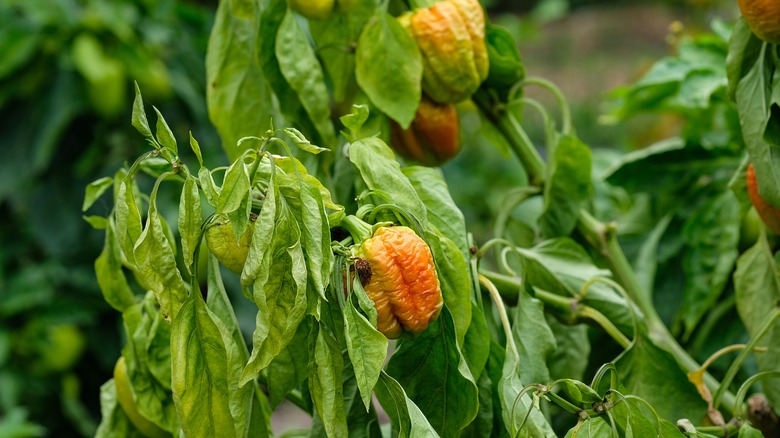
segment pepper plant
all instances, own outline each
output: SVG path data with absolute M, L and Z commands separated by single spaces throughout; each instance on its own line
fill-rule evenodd
M 734 29 L 717 23 L 712 34 L 681 43 L 678 55 L 660 60 L 641 81 L 621 91 L 613 118 L 622 121 L 645 109 L 673 110 L 685 121 L 683 135 L 621 157 L 590 149 L 577 135 L 564 97 L 549 80 L 526 76 L 516 43 L 507 31 L 488 22 L 477 0 L 304 2 L 221 0 L 206 58 L 208 110 L 231 162 L 208 169 L 196 138 L 176 139 L 158 110 L 153 126 L 137 86 L 131 122 L 152 148 L 131 165 L 87 187 L 85 209 L 105 195 L 114 201 L 110 215 L 89 222 L 105 232 L 105 246 L 94 266 L 106 302 L 121 313 L 126 340 L 113 377 L 101 389 L 102 420 L 97 436 L 272 436 L 270 415 L 285 399 L 313 418 L 309 431 L 288 431 L 284 436 L 581 436 L 758 436 L 772 433 L 772 406 L 778 406 L 778 284 L 772 237 L 762 230 L 740 249 L 740 223 L 750 210 L 748 162 L 753 161 L 758 191 L 770 206 L 780 205 L 771 179 L 776 45 L 761 42 L 741 20 Z M 527 183 L 507 192 L 491 238 L 478 242 L 472 235 L 440 169 L 423 166 L 453 153 L 451 117 L 419 120 L 429 101 L 478 114 L 483 132 L 511 159 L 518 159 Z M 728 345 L 718 333 L 718 316 L 735 306 L 744 322 L 742 345 Z M 554 95 L 560 121 L 524 90 L 538 86 Z M 544 160 L 523 126 L 536 120 L 543 125 Z M 160 190 L 180 193 L 178 209 L 167 211 L 158 201 Z M 671 313 L 667 302 L 675 275 L 683 285 Z M 250 307 L 255 324 L 241 324 L 238 315 Z M 748 410 L 745 401 L 759 381 L 765 396 L 752 395 Z M 723 356 L 737 351 L 729 365 L 718 368 Z M 592 361 L 605 351 L 615 352 L 602 363 Z

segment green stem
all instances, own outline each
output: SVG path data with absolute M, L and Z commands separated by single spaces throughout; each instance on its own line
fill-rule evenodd
M 742 419 L 742 409 L 744 400 L 747 395 L 747 392 L 756 381 L 768 378 L 776 378 L 780 377 L 780 371 L 764 371 L 752 376 L 745 381 L 739 389 L 736 396 L 737 403 L 734 412 L 734 417 L 738 419 Z
M 593 247 L 606 261 L 617 280 L 621 284 L 631 300 L 637 305 L 644 317 L 649 336 L 657 345 L 671 353 L 686 372 L 691 372 L 700 369 L 700 365 L 692 358 L 688 352 L 679 345 L 660 318 L 653 304 L 649 294 L 644 290 L 618 242 L 615 226 L 611 224 L 603 224 L 583 210 L 579 214 L 578 229 Z M 734 404 L 734 395 L 729 392 L 723 392 L 723 403 L 729 410 L 733 410 Z M 711 390 L 720 387 L 719 382 L 708 373 L 704 373 L 704 381 Z
M 553 313 L 558 315 L 564 320 L 573 324 L 585 319 L 595 322 L 623 348 L 627 348 L 631 340 L 623 334 L 607 317 L 592 307 L 582 304 L 575 298 L 568 298 L 535 288 L 535 297 L 544 303 L 545 308 L 552 309 Z M 522 284 L 519 279 L 489 271 L 482 271 L 479 273 L 494 284 L 503 299 L 508 302 L 517 302 L 519 292 Z
M 362 242 L 372 236 L 372 226 L 366 222 L 353 215 L 347 215 L 342 220 L 340 226 L 352 236 L 353 242 L 358 243 Z
M 736 437 L 739 431 L 739 426 L 735 424 L 730 423 L 723 426 L 714 426 L 700 427 L 696 428 L 697 432 L 710 435 L 717 437 Z
M 753 351 L 757 344 L 761 339 L 773 326 L 780 317 L 780 307 L 775 307 L 766 319 L 764 323 L 759 330 L 751 339 L 745 348 L 740 353 L 727 371 L 720 385 L 715 392 L 713 396 L 713 406 L 716 410 L 721 401 L 722 396 L 732 382 L 747 356 Z M 737 410 L 733 403 L 728 409 L 731 411 Z

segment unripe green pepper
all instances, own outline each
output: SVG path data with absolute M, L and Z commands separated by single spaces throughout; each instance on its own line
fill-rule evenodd
M 318 20 L 323 20 L 328 19 L 333 9 L 335 1 L 333 0 L 288 0 L 289 6 L 296 12 L 309 19 Z
M 470 97 L 479 87 L 488 74 L 489 66 L 487 50 L 485 43 L 485 26 L 484 13 L 481 6 L 477 0 L 445 0 L 426 8 L 420 9 L 401 15 L 398 19 L 416 42 L 421 52 L 423 61 L 423 76 L 422 83 L 423 91 L 435 101 L 442 103 L 457 103 Z
M 439 166 L 454 157 L 460 150 L 460 135 L 458 115 L 454 104 L 439 104 L 423 96 L 412 124 L 408 129 L 404 129 L 391 119 L 391 146 L 398 154 L 407 159 L 429 166 Z

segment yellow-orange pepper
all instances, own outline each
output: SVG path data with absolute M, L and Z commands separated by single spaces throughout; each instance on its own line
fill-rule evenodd
M 419 9 L 402 15 L 397 18 L 416 42 L 422 54 L 423 62 L 422 90 L 435 101 L 442 103 L 457 103 L 470 97 L 479 87 L 488 74 L 489 63 L 485 39 L 485 24 L 484 13 L 478 0 L 444 0 L 427 8 Z

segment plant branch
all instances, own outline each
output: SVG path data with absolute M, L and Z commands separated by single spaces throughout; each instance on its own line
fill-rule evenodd
M 766 319 L 764 323 L 755 335 L 751 339 L 745 348 L 740 353 L 727 371 L 720 385 L 715 392 L 713 398 L 713 406 L 717 409 L 725 392 L 728 388 L 747 357 L 754 349 L 763 336 L 771 329 L 780 317 L 780 307 L 775 307 Z M 733 402 L 728 409 L 731 411 L 736 411 L 736 407 Z

